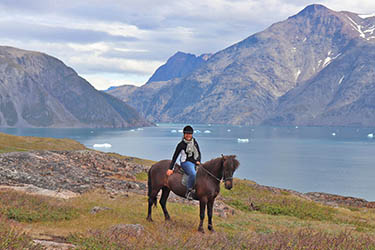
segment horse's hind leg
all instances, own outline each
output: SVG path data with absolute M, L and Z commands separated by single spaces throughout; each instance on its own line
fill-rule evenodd
M 162 190 L 162 194 L 159 202 L 160 202 L 161 207 L 162 207 L 165 218 L 165 220 L 170 220 L 170 217 L 166 207 L 166 203 L 170 192 L 170 189 L 167 187 L 163 187 Z
M 160 189 L 156 190 L 152 190 L 150 194 L 149 193 L 148 204 L 148 213 L 147 220 L 151 222 L 153 221 L 152 218 L 152 205 L 155 205 L 156 207 L 157 201 L 157 195 Z

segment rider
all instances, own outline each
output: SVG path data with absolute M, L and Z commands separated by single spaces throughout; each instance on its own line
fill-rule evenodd
M 190 200 L 193 199 L 193 187 L 195 183 L 195 179 L 196 175 L 195 165 L 199 165 L 201 160 L 201 155 L 200 151 L 199 146 L 195 138 L 193 138 L 193 132 L 194 132 L 192 127 L 188 125 L 184 127 L 183 131 L 184 135 L 181 141 L 177 146 L 175 151 L 169 168 L 167 172 L 168 176 L 172 174 L 174 166 L 178 156 L 181 154 L 180 160 L 182 169 L 188 174 L 188 182 L 187 186 L 188 190 L 185 196 Z

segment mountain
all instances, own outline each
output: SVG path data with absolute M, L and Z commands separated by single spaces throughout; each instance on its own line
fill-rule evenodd
M 149 119 L 160 122 L 228 123 L 236 124 L 309 125 L 354 125 L 371 126 L 375 125 L 374 95 L 371 90 L 375 88 L 374 75 L 375 17 L 368 17 L 345 11 L 337 12 L 329 9 L 322 5 L 315 4 L 306 7 L 302 11 L 286 20 L 274 24 L 265 30 L 250 36 L 242 41 L 214 54 L 203 64 L 183 78 L 170 78 L 162 84 L 158 82 L 151 82 L 129 93 L 117 96 L 128 101 Z
M 168 59 L 165 65 L 160 66 L 150 78 L 147 83 L 163 81 L 167 81 L 175 78 L 179 78 L 188 76 L 188 75 L 207 61 L 210 55 L 208 54 L 204 54 L 198 57 L 192 54 L 185 53 L 181 52 L 178 52 Z
M 42 53 L 23 50 L 15 48 L 0 46 L 0 126 L 5 127 L 114 127 L 145 126 L 151 124 L 140 116 L 136 110 L 118 99 L 105 93 L 98 91 L 72 69 L 59 60 L 55 58 Z

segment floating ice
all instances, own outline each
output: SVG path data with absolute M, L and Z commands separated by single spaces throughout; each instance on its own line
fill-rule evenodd
M 201 131 L 199 130 L 195 130 L 195 133 L 201 133 Z
M 371 133 L 367 135 L 369 139 L 370 138 L 373 138 L 375 136 L 373 135 L 375 134 Z
M 336 133 L 334 132 L 333 131 L 332 136 L 336 136 Z
M 205 129 L 204 133 L 208 134 L 212 132 L 210 130 L 206 130 Z
M 237 138 L 237 142 L 240 143 L 248 143 L 249 141 L 249 139 L 247 138 Z
M 301 73 L 301 71 L 299 68 L 298 70 L 295 74 L 295 79 L 296 81 Z
M 132 132 L 133 132 L 136 130 L 134 129 L 129 130 Z
M 227 129 L 227 132 L 231 132 L 231 129 Z
M 294 127 L 297 129 L 298 129 L 298 126 Z
M 94 133 L 94 131 L 90 131 L 90 133 Z
M 338 84 L 340 85 L 342 82 L 345 76 L 342 76 L 341 79 L 340 79 Z
M 171 129 L 171 133 L 177 133 L 177 130 L 173 129 L 172 131 Z
M 145 130 L 142 128 L 137 128 L 138 132 L 139 131 Z
M 184 131 L 180 129 L 180 130 L 177 131 L 181 133 Z
M 112 145 L 108 143 L 103 143 L 105 144 L 94 144 L 93 147 L 102 148 L 111 148 L 112 146 Z

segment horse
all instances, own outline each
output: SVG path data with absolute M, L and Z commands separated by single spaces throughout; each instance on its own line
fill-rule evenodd
M 233 174 L 240 164 L 235 155 L 223 156 L 216 158 L 197 166 L 198 170 L 197 171 L 195 187 L 196 191 L 193 197 L 195 200 L 199 200 L 200 214 L 200 221 L 198 231 L 204 233 L 203 224 L 206 206 L 207 206 L 208 228 L 212 233 L 214 231 L 212 223 L 213 207 L 215 199 L 220 191 L 220 183 L 223 178 L 224 182 L 224 187 L 229 190 L 233 187 Z M 171 160 L 162 160 L 152 165 L 148 172 L 148 213 L 147 220 L 152 222 L 152 205 L 157 206 L 157 195 L 161 188 L 162 192 L 161 197 L 159 202 L 162 208 L 164 215 L 166 221 L 171 219 L 166 207 L 166 203 L 171 189 L 177 196 L 185 197 L 187 189 L 182 183 L 182 172 L 177 170 L 182 169 L 177 163 L 173 174 L 168 177 L 166 173 L 170 165 Z

